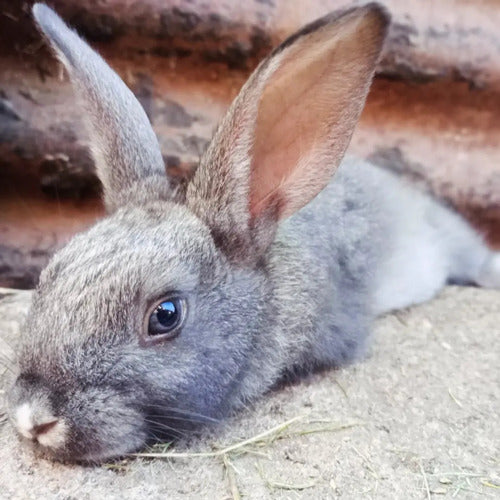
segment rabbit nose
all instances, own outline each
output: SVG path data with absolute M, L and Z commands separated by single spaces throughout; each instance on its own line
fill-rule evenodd
M 29 403 L 25 403 L 16 408 L 14 420 L 16 428 L 23 436 L 39 443 L 44 446 L 55 448 L 60 446 L 64 443 L 66 435 L 66 426 L 62 420 L 52 415 L 43 417 L 35 416 L 33 409 Z
M 32 436 L 33 434 L 34 439 L 37 439 L 40 435 L 45 434 L 47 433 L 57 425 L 58 421 L 58 419 L 53 419 L 33 426 L 31 430 Z

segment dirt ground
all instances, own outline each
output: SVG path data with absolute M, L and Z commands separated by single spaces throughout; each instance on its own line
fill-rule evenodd
M 295 422 L 248 445 L 218 456 L 180 458 L 161 460 L 136 459 L 106 467 L 66 466 L 36 459 L 21 447 L 7 421 L 0 430 L 0 497 L 10 499 L 38 498 L 83 499 L 107 498 L 190 499 L 272 498 L 280 499 L 377 498 L 400 499 L 453 498 L 500 498 L 500 341 L 500 292 L 469 288 L 448 288 L 435 301 L 379 319 L 368 358 L 352 366 L 315 375 L 295 384 L 278 389 L 229 421 L 215 433 L 191 443 L 175 446 L 175 452 L 215 451 L 255 436 L 297 417 Z M 29 292 L 0 291 L 0 330 L 2 359 L 13 356 L 19 324 L 29 301 Z

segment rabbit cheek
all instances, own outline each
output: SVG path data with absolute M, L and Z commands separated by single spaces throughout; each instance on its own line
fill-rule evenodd
M 143 446 L 148 437 L 142 413 L 133 406 L 128 401 L 113 393 L 101 392 L 94 388 L 94 390 L 74 395 L 63 412 L 67 414 L 70 427 L 65 453 L 68 460 L 80 462 L 98 462 L 119 457 L 139 449 Z

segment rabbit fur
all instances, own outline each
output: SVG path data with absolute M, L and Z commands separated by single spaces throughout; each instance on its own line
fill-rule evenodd
M 432 298 L 449 281 L 500 288 L 500 259 L 460 216 L 383 169 L 357 159 L 343 157 L 366 97 L 390 22 L 385 9 L 373 3 L 329 14 L 290 37 L 258 66 L 221 122 L 191 181 L 175 190 L 167 178 L 157 139 L 141 106 L 115 72 L 48 7 L 38 3 L 33 9 L 35 20 L 66 69 L 85 112 L 92 148 L 109 215 L 61 249 L 42 273 L 23 332 L 19 358 L 19 375 L 9 394 L 9 416 L 20 435 L 38 451 L 56 460 L 98 462 L 138 450 L 150 441 L 178 435 L 220 419 L 265 392 L 287 374 L 347 363 L 362 355 L 374 316 Z M 188 309 L 180 332 L 174 338 L 149 345 L 141 344 L 145 316 L 152 303 L 172 294 L 182 296 Z

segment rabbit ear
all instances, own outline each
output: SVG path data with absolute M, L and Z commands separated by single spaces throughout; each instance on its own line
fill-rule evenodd
M 103 59 L 69 28 L 53 10 L 42 4 L 34 4 L 33 11 L 35 20 L 68 71 L 73 84 L 85 110 L 92 151 L 95 161 L 98 175 L 103 185 L 106 205 L 110 211 L 127 202 L 130 197 L 139 193 L 141 197 L 158 195 L 155 191 L 165 191 L 168 187 L 164 164 L 158 141 L 143 109 L 132 93 L 116 73 L 105 63 Z M 149 192 L 143 194 L 143 189 Z
M 214 237 L 232 258 L 237 260 L 258 257 L 272 240 L 278 220 L 290 215 L 305 205 L 326 186 L 342 158 L 362 109 L 388 28 L 389 16 L 381 6 L 373 3 L 365 6 L 331 14 L 309 25 L 289 38 L 261 63 L 240 92 L 218 129 L 187 191 L 187 204 L 211 226 Z

